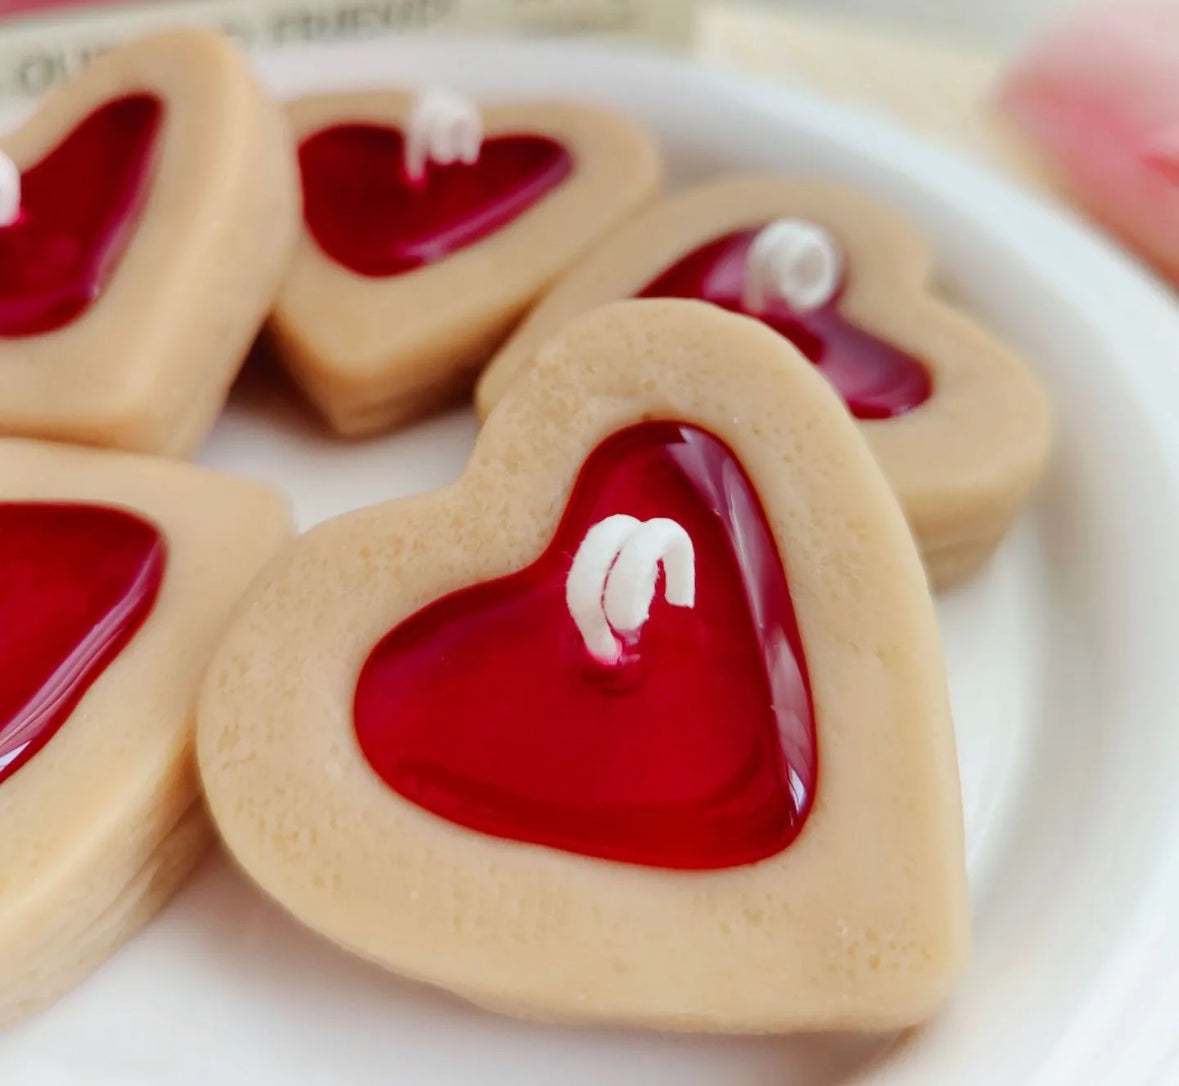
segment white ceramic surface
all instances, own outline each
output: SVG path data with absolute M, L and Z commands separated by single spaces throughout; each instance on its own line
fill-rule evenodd
M 1179 723 L 1172 632 L 1179 609 L 1179 452 L 1172 404 L 1179 398 L 1179 314 L 1168 297 L 1124 258 L 1074 223 L 968 165 L 884 125 L 801 97 L 678 64 L 568 45 L 406 42 L 283 54 L 261 61 L 278 92 L 396 80 L 443 79 L 480 94 L 560 94 L 622 107 L 664 137 L 677 183 L 725 170 L 799 171 L 853 182 L 895 203 L 926 229 L 944 269 L 943 284 L 1027 353 L 1051 389 L 1059 414 L 1060 446 L 1047 483 L 989 570 L 938 605 L 947 644 L 962 764 L 977 942 L 972 970 L 947 1011 L 929 1027 L 903 1038 L 724 1039 L 546 1027 L 501 1019 L 359 964 L 295 925 L 218 858 L 211 861 L 163 916 L 79 990 L 26 1026 L 0 1038 L 0 1080 L 5 1086 L 413 1084 L 797 1084 L 1153 1084 L 1179 1081 L 1173 1022 L 1179 1013 Z M 244 379 L 201 460 L 272 481 L 290 491 L 303 526 L 358 505 L 435 486 L 457 475 L 477 429 L 469 412 L 454 412 L 395 436 L 363 444 L 336 444 L 323 436 L 281 388 L 256 375 Z

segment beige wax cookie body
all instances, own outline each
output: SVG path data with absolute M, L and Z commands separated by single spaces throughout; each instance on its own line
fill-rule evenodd
M 36 164 L 96 110 L 121 97 L 149 93 L 163 105 L 140 207 L 130 217 L 127 240 L 108 271 L 97 297 L 76 317 L 54 331 L 0 338 L 0 432 L 177 456 L 193 453 L 215 420 L 285 273 L 298 228 L 298 176 L 284 116 L 258 85 L 239 49 L 222 35 L 200 30 L 181 30 L 149 36 L 96 57 L 75 78 L 54 90 L 26 124 L 0 141 L 0 146 L 23 171 Z
M 0 442 L 0 503 L 81 503 L 125 510 L 153 524 L 163 537 L 167 552 L 159 592 L 141 627 L 92 682 L 66 720 L 44 746 L 0 783 L 0 1026 L 10 1025 L 41 1008 L 83 979 L 149 919 L 186 877 L 214 837 L 200 798 L 193 754 L 193 708 L 203 670 L 239 597 L 260 567 L 291 533 L 285 499 L 264 485 L 158 459 L 11 439 Z
M 572 157 L 572 170 L 562 181 L 493 233 L 414 270 L 387 276 L 361 275 L 327 255 L 305 227 L 270 326 L 279 355 L 310 400 L 339 434 L 357 436 L 397 426 L 467 392 L 476 373 L 539 294 L 592 243 L 654 195 L 660 180 L 660 156 L 650 137 L 624 118 L 579 105 L 540 102 L 484 106 L 479 110 L 483 138 L 530 134 L 558 141 Z M 415 99 L 407 93 L 373 92 L 307 98 L 290 103 L 289 114 L 299 141 L 339 124 L 370 124 L 405 130 Z
M 787 179 L 755 178 L 717 181 L 671 196 L 615 232 L 561 278 L 488 365 L 476 389 L 477 408 L 485 417 L 535 356 L 539 346 L 568 320 L 595 306 L 637 294 L 678 260 L 714 239 L 786 218 L 816 224 L 830 233 L 842 252 L 845 282 L 837 304 L 842 317 L 920 360 L 930 373 L 932 393 L 926 401 L 901 416 L 859 422 L 906 514 L 935 587 L 945 587 L 971 574 L 991 554 L 1043 472 L 1051 437 L 1050 411 L 1043 390 L 1024 364 L 974 322 L 930 293 L 931 259 L 922 238 L 912 228 L 869 198 L 835 186 Z M 732 380 L 744 380 L 742 360 L 732 359 Z
M 790 344 L 758 323 L 697 302 L 632 300 L 578 318 L 542 349 L 538 365 L 514 385 L 484 428 L 463 477 L 441 491 L 360 510 L 317 527 L 298 540 L 258 581 L 210 668 L 198 711 L 198 756 L 209 805 L 228 847 L 250 875 L 302 922 L 369 960 L 495 1009 L 533 1018 L 732 1032 L 894 1027 L 921 1021 L 940 1005 L 965 965 L 969 932 L 958 780 L 944 668 L 928 586 L 902 515 L 865 443 L 832 391 Z M 526 568 L 547 548 L 584 461 L 608 437 L 647 419 L 693 424 L 722 440 L 741 462 L 760 498 L 789 584 L 810 679 L 818 747 L 816 799 L 800 835 L 786 849 L 757 863 L 686 872 L 610 861 L 465 829 L 404 799 L 372 770 L 358 744 L 352 711 L 359 673 L 385 633 L 440 597 Z M 438 728 L 446 728 L 447 690 L 439 689 Z M 744 360 L 743 381 L 730 379 L 734 357 Z

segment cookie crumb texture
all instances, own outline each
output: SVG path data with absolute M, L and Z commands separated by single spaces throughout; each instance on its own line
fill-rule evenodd
M 65 720 L 0 781 L 0 1026 L 11 1025 L 54 1000 L 91 972 L 154 915 L 202 857 L 214 835 L 201 798 L 193 753 L 193 706 L 205 666 L 243 590 L 291 532 L 285 500 L 266 486 L 159 459 L 9 439 L 0 441 L 0 504 L 131 514 L 158 532 L 166 551 L 158 587 L 137 627 L 91 675 Z M 63 609 L 93 606 L 85 576 L 74 567 L 60 601 Z M 0 739 L 9 757 L 13 720 L 0 721 Z M 22 598 L 16 589 L 1 596 L 9 606 Z M 20 614 L 5 614 L 5 624 L 19 622 Z M 19 677 L 0 676 L 6 690 Z M 43 639 L 47 630 L 37 627 L 29 636 Z
M 919 1022 L 939 1007 L 966 964 L 969 928 L 957 770 L 944 670 L 928 586 L 904 518 L 861 434 L 827 384 L 789 343 L 757 322 L 695 301 L 629 301 L 584 315 L 541 348 L 536 367 L 514 385 L 487 423 L 462 479 L 441 491 L 371 507 L 320 525 L 299 539 L 255 584 L 209 669 L 199 707 L 198 755 L 209 805 L 226 844 L 249 875 L 302 922 L 366 959 L 495 1009 L 531 1018 L 729 1032 L 891 1028 Z M 809 675 L 817 745 L 817 788 L 802 831 L 788 847 L 754 863 L 692 871 L 606 860 L 464 828 L 407 800 L 373 771 L 358 742 L 353 711 L 358 679 L 374 645 L 441 598 L 529 568 L 552 541 L 582 466 L 611 435 L 653 420 L 680 423 L 710 433 L 736 456 L 761 500 L 790 591 Z M 500 727 L 534 727 L 528 684 L 522 683 L 495 710 Z M 456 727 L 446 689 L 439 689 L 434 714 L 436 728 Z M 742 360 L 742 381 L 732 380 L 733 359 Z
M 299 226 L 299 188 L 289 129 L 280 108 L 265 94 L 238 48 L 223 35 L 201 30 L 179 30 L 150 35 L 97 56 L 73 79 L 52 91 L 29 121 L 0 142 L 25 177 L 30 203 L 10 237 L 26 267 L 41 259 L 41 272 L 57 283 L 57 299 L 40 298 L 39 320 L 34 322 L 19 274 L 0 275 L 0 433 L 185 457 L 201 443 L 224 405 L 228 390 L 269 310 L 289 260 Z M 156 120 L 150 133 L 123 131 L 122 183 L 117 192 L 83 180 L 99 168 L 79 169 L 45 184 L 57 156 L 78 152 L 78 140 L 112 105 L 154 101 Z M 70 283 L 58 261 L 75 244 L 87 250 Z M 119 172 L 108 162 L 101 175 L 109 181 Z M 107 139 L 104 153 L 114 155 L 118 141 Z M 5 314 L 17 301 L 19 312 Z

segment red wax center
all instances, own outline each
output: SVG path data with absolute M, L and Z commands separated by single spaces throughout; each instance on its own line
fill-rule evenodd
M 166 557 L 166 544 L 156 527 L 123 510 L 96 505 L 70 504 L 0 503 L 0 782 L 4 781 L 47 743 L 68 718 L 82 696 L 137 631 L 152 609 L 162 579 Z
M 138 93 L 109 102 L 83 119 L 57 147 L 21 175 L 21 216 L 12 226 L 0 227 L 0 336 L 13 337 L 47 333 L 66 325 L 86 310 L 100 295 L 130 239 L 136 217 L 147 190 L 163 105 L 156 96 Z
M 795 312 L 782 300 L 773 298 L 764 311 L 750 312 L 742 302 L 749 249 L 759 231 L 755 229 L 724 235 L 687 254 L 639 292 L 639 297 L 673 297 L 705 300 L 739 314 L 756 317 L 792 342 L 833 384 L 857 419 L 881 419 L 901 415 L 928 400 L 933 388 L 927 368 L 917 359 L 843 318 L 839 310 L 839 293 L 824 306 L 806 313 Z
M 533 564 L 514 574 L 445 596 L 396 626 L 375 646 L 359 677 L 353 709 L 360 748 L 377 774 L 403 797 L 454 823 L 483 833 L 601 858 L 670 869 L 714 869 L 755 862 L 785 850 L 801 828 L 815 795 L 817 752 L 806 666 L 782 562 L 758 498 L 740 464 L 722 442 L 693 426 L 646 422 L 611 436 L 586 460 L 552 543 Z M 662 573 L 649 619 L 633 639 L 621 664 L 595 663 L 565 605 L 565 583 L 573 557 L 591 525 L 617 513 L 674 519 L 688 532 L 695 550 L 697 594 L 694 608 L 673 607 L 662 597 Z
M 429 161 L 423 180 L 410 180 L 405 171 L 403 133 L 388 126 L 355 123 L 337 125 L 318 131 L 303 141 L 299 149 L 306 226 L 322 250 L 334 260 L 362 276 L 383 277 L 396 275 L 439 261 L 455 251 L 478 241 L 511 222 L 564 180 L 573 167 L 571 155 L 558 141 L 535 135 L 506 135 L 484 139 L 477 162 L 442 165 Z

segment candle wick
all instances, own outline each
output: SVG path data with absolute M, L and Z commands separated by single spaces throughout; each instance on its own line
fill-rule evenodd
M 0 151 L 0 227 L 12 226 L 19 218 L 21 206 L 21 175 L 20 170 L 8 155 Z
M 690 536 L 678 522 L 664 517 L 645 521 L 620 513 L 595 523 L 586 533 L 574 557 L 566 583 L 566 605 L 591 657 L 604 664 L 617 664 L 621 657 L 620 637 L 634 637 L 648 619 L 657 588 L 660 567 L 664 574 L 664 597 L 674 606 L 692 608 L 695 603 L 695 554 Z
M 460 161 L 467 164 L 474 164 L 480 156 L 483 137 L 482 117 L 476 104 L 470 99 L 445 87 L 429 87 L 420 92 L 411 105 L 405 125 L 404 144 L 404 167 L 407 177 L 414 182 L 423 182 L 429 162 L 446 165 Z
M 815 223 L 799 219 L 784 218 L 773 221 L 756 234 L 747 254 L 742 304 L 748 313 L 762 313 L 774 299 L 784 302 L 795 312 L 806 313 L 826 305 L 837 293 L 842 279 L 843 262 L 839 246 L 829 231 Z

